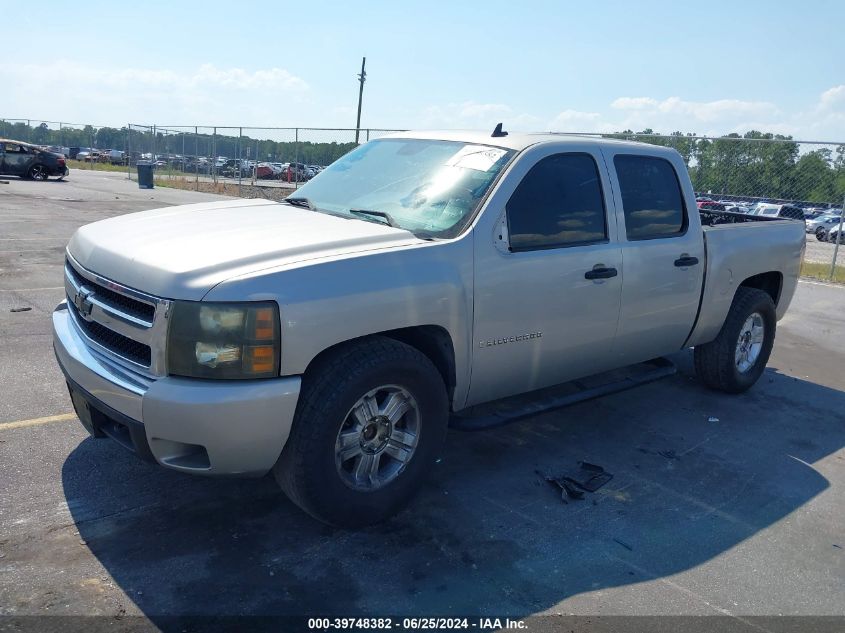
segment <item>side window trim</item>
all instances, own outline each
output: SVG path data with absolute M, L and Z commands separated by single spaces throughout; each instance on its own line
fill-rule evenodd
M 601 173 L 601 167 L 596 156 L 588 151 L 579 150 L 577 151 L 560 151 L 544 156 L 536 161 L 528 170 L 523 178 L 527 177 L 535 166 L 546 159 L 558 156 L 579 155 L 589 157 L 592 161 L 596 171 L 597 182 L 601 199 L 603 215 L 604 238 L 600 239 L 576 242 L 567 242 L 547 244 L 532 246 L 514 246 L 510 243 L 511 239 L 511 231 L 510 216 L 506 202 L 504 213 L 508 242 L 507 248 L 508 252 L 515 253 L 550 250 L 579 247 L 598 244 L 606 244 L 610 242 L 608 215 L 608 201 Z
M 633 154 L 622 152 L 616 152 L 611 157 L 611 161 L 615 178 L 619 185 L 619 200 L 621 204 L 620 213 L 624 227 L 624 237 L 627 242 L 639 242 L 660 239 L 674 239 L 686 236 L 689 230 L 689 212 L 683 188 L 679 177 L 677 171 L 671 161 L 661 156 L 654 156 L 646 154 Z M 624 198 L 615 161 L 618 156 L 647 158 L 662 161 L 668 164 L 674 176 L 677 185 L 681 203 L 682 215 L 682 224 L 681 231 L 675 233 L 663 235 L 654 235 L 638 237 L 632 237 L 628 235 L 628 223 L 625 215 L 624 202 Z

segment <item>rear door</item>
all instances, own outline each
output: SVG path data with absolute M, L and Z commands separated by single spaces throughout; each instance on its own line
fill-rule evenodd
M 614 347 L 620 365 L 639 362 L 675 351 L 682 347 L 692 328 L 699 307 L 705 266 L 703 234 L 698 221 L 690 222 L 690 213 L 697 213 L 689 179 L 679 177 L 679 171 L 686 168 L 679 156 L 675 159 L 661 151 L 650 155 L 647 148 L 635 154 L 623 146 L 619 148 L 605 147 L 604 152 L 610 169 L 620 226 L 619 235 L 624 271 L 619 328 Z M 682 181 L 690 189 L 685 193 Z
M 606 170 L 602 156 L 591 142 L 542 145 L 527 151 L 508 176 L 494 199 L 505 208 L 488 207 L 485 213 L 500 218 L 492 230 L 474 230 L 475 258 L 473 363 L 468 405 L 521 393 L 601 371 L 613 365 L 612 346 L 618 321 L 622 283 L 621 254 L 616 239 L 616 227 Z

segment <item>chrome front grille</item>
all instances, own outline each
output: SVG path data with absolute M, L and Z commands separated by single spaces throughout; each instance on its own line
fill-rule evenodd
M 72 266 L 66 264 L 66 272 L 72 279 L 76 287 L 85 285 L 94 291 L 96 299 L 106 306 L 126 316 L 134 317 L 151 328 L 154 318 L 155 312 L 155 304 L 135 299 L 117 292 L 88 279 L 84 279 Z
M 124 286 L 85 269 L 68 255 L 65 264 L 65 283 L 69 312 L 77 328 L 90 344 L 91 348 L 107 358 L 135 372 L 151 377 L 165 375 L 165 354 L 166 320 L 170 302 Z
M 117 355 L 136 364 L 149 368 L 151 364 L 151 350 L 150 346 L 140 343 L 111 330 L 93 321 L 87 321 L 80 317 L 79 311 L 73 304 L 69 304 L 69 309 L 73 312 L 76 324 L 88 338 Z

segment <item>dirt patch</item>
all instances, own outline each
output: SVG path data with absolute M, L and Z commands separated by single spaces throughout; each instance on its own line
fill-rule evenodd
M 272 186 L 257 186 L 244 183 L 240 185 L 236 183 L 222 182 L 197 181 L 187 178 L 161 179 L 157 178 L 154 182 L 156 186 L 173 188 L 246 198 L 262 198 L 276 201 L 280 201 L 290 194 L 295 190 L 289 188 Z

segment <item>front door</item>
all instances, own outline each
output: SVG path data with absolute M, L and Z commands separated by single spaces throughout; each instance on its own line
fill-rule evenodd
M 5 147 L 4 167 L 5 173 L 22 177 L 26 175 L 30 166 L 30 162 L 33 155 L 30 153 L 26 147 L 18 143 L 6 142 Z
M 685 166 L 679 157 L 667 158 L 665 154 L 643 155 L 644 149 L 635 154 L 626 154 L 624 147 L 619 149 L 605 148 L 604 153 L 611 172 L 617 208 L 621 208 L 619 238 L 625 272 L 619 329 L 614 346 L 619 366 L 643 361 L 679 350 L 690 334 L 700 304 L 705 264 L 703 233 L 695 222 L 695 229 L 690 227 L 689 212 L 697 212 L 691 187 L 685 193 L 678 175 Z
M 622 261 L 606 170 L 601 154 L 591 145 L 566 143 L 529 149 L 508 177 L 511 190 L 502 189 L 495 195 L 485 213 L 495 213 L 499 219 L 492 231 L 477 227 L 474 231 L 475 248 L 474 323 L 472 372 L 467 406 L 541 388 L 608 369 L 612 366 L 612 347 L 619 316 L 622 282 Z M 495 206 L 505 200 L 504 209 L 497 211 Z

